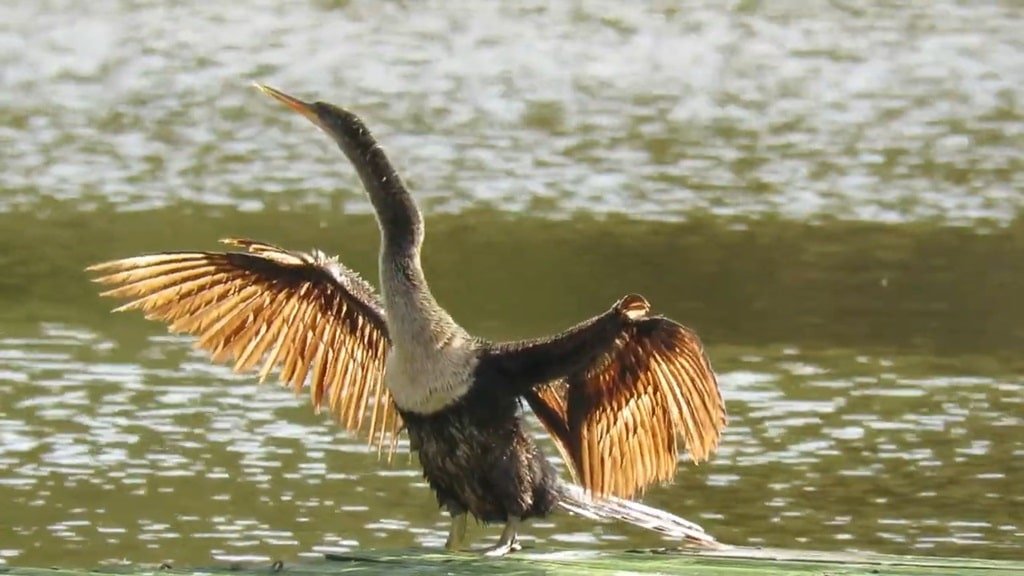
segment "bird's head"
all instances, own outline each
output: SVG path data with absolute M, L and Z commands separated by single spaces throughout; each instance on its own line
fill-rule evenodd
M 294 97 L 274 88 L 258 83 L 254 85 L 262 92 L 280 102 L 294 111 L 300 114 L 340 143 L 355 140 L 369 135 L 368 131 L 362 121 L 354 114 L 345 109 L 326 102 L 307 102 Z
M 418 251 L 424 237 L 424 228 L 421 215 L 399 176 L 382 149 L 360 118 L 355 114 L 343 108 L 322 101 L 306 102 L 271 87 L 256 83 L 258 89 L 309 120 L 332 138 L 356 169 L 373 204 L 389 245 L 400 246 L 402 250 Z

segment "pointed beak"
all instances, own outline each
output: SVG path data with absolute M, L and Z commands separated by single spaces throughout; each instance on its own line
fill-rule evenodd
M 302 101 L 276 89 L 257 82 L 253 84 L 262 92 L 287 106 L 305 117 L 319 127 L 323 128 L 322 122 L 312 104 Z

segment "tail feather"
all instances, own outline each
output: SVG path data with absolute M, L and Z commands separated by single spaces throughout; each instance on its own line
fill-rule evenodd
M 572 513 L 594 520 L 619 520 L 697 545 L 710 548 L 723 548 L 724 546 L 697 524 L 662 510 L 639 503 L 614 497 L 596 498 L 589 496 L 583 488 L 577 485 L 565 483 L 560 486 L 559 506 Z

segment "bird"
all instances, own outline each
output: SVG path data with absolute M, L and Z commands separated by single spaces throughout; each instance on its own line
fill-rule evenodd
M 258 370 L 260 383 L 277 370 L 281 383 L 300 392 L 307 383 L 314 410 L 328 409 L 345 429 L 391 456 L 404 432 L 439 505 L 451 516 L 445 549 L 463 550 L 468 515 L 485 524 L 503 523 L 500 539 L 483 553 L 498 556 L 520 549 L 519 531 L 524 520 L 544 517 L 557 508 L 592 518 L 624 520 L 701 546 L 721 545 L 698 525 L 636 500 L 649 486 L 674 479 L 683 448 L 695 464 L 708 459 L 717 449 L 728 418 L 718 381 L 700 338 L 692 329 L 654 312 L 645 297 L 628 293 L 601 313 L 552 336 L 500 343 L 469 334 L 438 302 L 429 288 L 420 259 L 425 236 L 424 218 L 408 188 L 362 119 L 348 109 L 323 101 L 305 101 L 257 82 L 257 89 L 304 117 L 332 138 L 354 168 L 373 207 L 380 230 L 379 293 L 356 272 L 322 251 L 301 252 L 250 239 L 228 238 L 229 250 L 160 252 L 99 263 L 86 268 L 105 289 L 103 296 L 130 300 L 114 310 L 139 310 L 149 319 L 166 323 L 170 332 L 197 336 L 196 346 L 210 352 L 212 361 L 230 363 L 237 372 Z M 570 479 L 563 479 L 530 432 L 527 408 L 536 416 L 564 462 Z

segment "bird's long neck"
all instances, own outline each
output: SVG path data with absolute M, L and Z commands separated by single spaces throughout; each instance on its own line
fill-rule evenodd
M 455 332 L 458 328 L 446 311 L 439 306 L 431 293 L 421 266 L 420 251 L 424 235 L 423 219 L 418 207 L 383 150 L 359 118 L 350 113 L 344 120 L 344 133 L 338 139 L 339 146 L 354 166 L 373 204 L 381 232 L 380 273 L 389 325 L 396 345 L 406 347 L 418 343 L 435 345 Z
M 439 348 L 454 335 L 463 333 L 448 313 L 437 303 L 428 286 L 417 254 L 410 258 L 404 258 L 390 253 L 387 247 L 383 247 L 380 256 L 380 268 L 381 284 L 389 327 L 394 344 L 397 348 L 409 350 L 425 347 L 431 349 Z
M 355 168 L 373 205 L 381 229 L 383 244 L 382 249 L 388 252 L 395 258 L 412 263 L 418 263 L 418 255 L 424 232 L 422 216 L 412 197 L 381 147 L 360 119 L 354 114 L 346 113 L 340 122 L 341 131 L 335 135 L 338 145 Z

